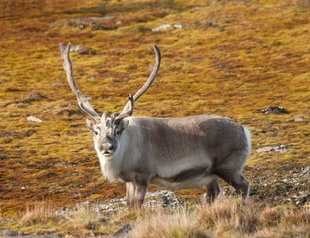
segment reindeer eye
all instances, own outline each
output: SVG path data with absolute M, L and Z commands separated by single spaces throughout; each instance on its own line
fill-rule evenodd
M 115 134 L 119 136 L 121 133 L 122 132 L 118 129 L 116 129 L 115 132 Z

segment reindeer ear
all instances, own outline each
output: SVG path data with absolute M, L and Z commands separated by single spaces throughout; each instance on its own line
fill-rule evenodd
M 129 124 L 129 121 L 124 119 L 121 121 L 120 127 L 121 125 L 121 127 L 122 132 L 125 128 L 126 129 Z
M 87 119 L 85 120 L 86 124 L 86 127 L 92 132 L 94 132 L 94 129 L 95 121 L 91 119 Z

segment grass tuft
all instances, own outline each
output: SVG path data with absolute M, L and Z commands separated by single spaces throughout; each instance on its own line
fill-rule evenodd
M 55 212 L 56 212 L 55 208 L 48 202 L 45 202 L 36 204 L 32 207 L 28 206 L 25 212 L 22 216 L 20 220 L 21 224 L 25 225 L 26 226 L 33 226 L 33 225 L 45 223 L 52 222 L 56 223 L 59 219 Z
M 99 227 L 102 223 L 102 219 L 100 216 L 99 212 L 93 207 L 86 205 L 82 205 L 78 207 L 76 211 L 75 211 L 70 215 L 66 216 L 67 224 L 67 226 L 72 228 L 72 229 L 76 231 L 85 230 L 93 230 Z
M 258 205 L 248 201 L 243 201 L 239 199 L 229 198 L 217 200 L 213 205 L 206 204 L 204 208 L 200 210 L 198 217 L 198 224 L 203 227 L 207 229 L 212 229 L 217 235 L 222 234 L 228 231 L 241 234 L 246 233 L 251 233 L 256 231 L 259 224 L 258 213 Z
M 151 237 L 149 238 L 162 237 L 168 238 L 177 237 L 179 238 L 184 237 L 209 237 L 205 233 L 201 231 L 196 227 L 194 213 L 190 212 L 185 209 L 181 209 L 174 213 L 168 213 L 164 210 L 155 211 L 148 211 L 148 213 L 145 217 L 138 220 L 133 232 L 132 237 L 142 238 Z

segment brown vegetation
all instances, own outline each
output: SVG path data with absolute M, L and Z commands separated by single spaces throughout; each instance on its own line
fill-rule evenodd
M 27 210 L 22 216 L 20 220 L 7 220 L 1 217 L 0 224 L 5 224 L 16 229 L 39 234 L 49 233 L 61 235 L 68 235 L 69 237 L 83 234 L 82 236 L 87 237 L 91 234 L 100 237 L 107 237 L 125 224 L 132 223 L 132 230 L 129 237 L 140 238 L 171 238 L 175 237 L 194 238 L 221 237 L 296 237 L 309 237 L 310 209 L 306 207 L 299 209 L 287 206 L 278 206 L 274 207 L 258 202 L 250 201 L 244 202 L 243 200 L 230 197 L 223 196 L 212 205 L 206 204 L 183 206 L 176 209 L 166 208 L 159 209 L 147 208 L 135 212 L 126 210 L 117 214 L 109 219 L 104 219 L 95 206 L 90 204 L 79 204 L 74 211 L 62 214 L 56 211 L 47 203 L 41 204 Z
M 153 61 L 152 45 L 156 42 L 162 53 L 162 63 L 156 82 L 136 105 L 135 114 L 163 117 L 175 117 L 209 113 L 230 117 L 253 131 L 253 151 L 245 167 L 245 173 L 252 183 L 251 201 L 264 203 L 265 208 L 256 219 L 253 215 L 254 231 L 246 225 L 229 227 L 234 232 L 251 232 L 261 237 L 268 236 L 270 229 L 275 235 L 277 228 L 297 233 L 305 230 L 289 219 L 297 220 L 307 212 L 302 207 L 309 207 L 309 188 L 310 127 L 309 123 L 310 81 L 310 5 L 308 0 L 253 1 L 237 0 L 216 0 L 134 1 L 104 0 L 62 1 L 17 0 L 0 2 L 0 121 L 0 205 L 2 216 L 0 227 L 23 227 L 27 233 L 41 230 L 36 224 L 51 221 L 48 212 L 86 200 L 103 200 L 124 196 L 124 185 L 107 183 L 101 176 L 98 161 L 94 152 L 91 136 L 84 125 L 84 117 L 76 105 L 75 98 L 66 83 L 58 43 L 80 45 L 91 49 L 71 53 L 77 82 L 85 96 L 93 97 L 92 104 L 98 111 L 111 110 L 120 112 L 127 100 L 128 93 L 137 91 L 148 75 L 147 65 Z M 217 206 L 200 211 L 196 222 L 205 230 L 204 219 L 208 220 L 212 209 Z M 271 106 L 282 106 L 289 112 L 284 114 L 262 113 L 261 110 Z M 221 234 L 222 217 L 216 217 L 210 224 L 215 226 L 207 235 Z M 183 197 L 194 199 L 200 196 L 203 189 L 178 191 Z M 289 150 L 285 152 L 271 151 L 257 152 L 261 147 L 282 145 Z M 279 215 L 277 210 L 269 207 L 285 204 L 293 207 Z M 254 211 L 249 207 L 242 216 L 229 218 L 234 224 Z M 165 31 L 152 32 L 153 28 L 164 24 L 172 24 Z M 285 217 L 272 231 L 273 217 Z M 41 123 L 27 121 L 28 115 L 42 119 Z M 19 218 L 22 225 L 8 222 L 7 218 Z M 41 201 L 50 201 L 49 208 L 36 205 Z M 257 225 L 264 216 L 269 227 Z M 74 226 L 72 220 L 68 219 L 63 224 Z M 173 27 L 173 24 L 181 24 L 182 28 Z M 229 208 L 229 212 L 235 212 L 236 207 Z M 229 193 L 229 188 L 224 188 L 225 193 Z M 100 230 L 97 225 L 88 225 Z M 183 222 L 181 215 L 177 222 Z M 296 205 L 301 213 L 294 210 Z

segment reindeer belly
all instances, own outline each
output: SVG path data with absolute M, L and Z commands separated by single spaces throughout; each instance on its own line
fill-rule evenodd
M 173 175 L 168 176 L 167 177 L 168 173 L 162 173 L 165 171 L 161 171 L 161 173 L 157 173 L 155 177 L 151 179 L 151 183 L 153 183 L 157 185 L 166 187 L 172 189 L 183 189 L 187 188 L 200 187 L 204 185 L 207 185 L 213 181 L 217 176 L 210 171 L 210 165 L 205 164 L 198 166 L 189 168 L 187 166 L 182 169 L 177 170 L 180 171 L 172 174 Z
M 181 181 L 180 179 L 179 181 L 177 180 L 173 181 L 171 178 L 167 178 L 155 177 L 152 179 L 151 178 L 151 183 L 160 186 L 165 187 L 171 189 L 184 189 L 191 188 L 200 187 L 204 185 L 207 185 L 213 181 L 217 176 L 214 174 L 211 174 L 207 175 L 201 175 L 193 176 L 187 179 Z

